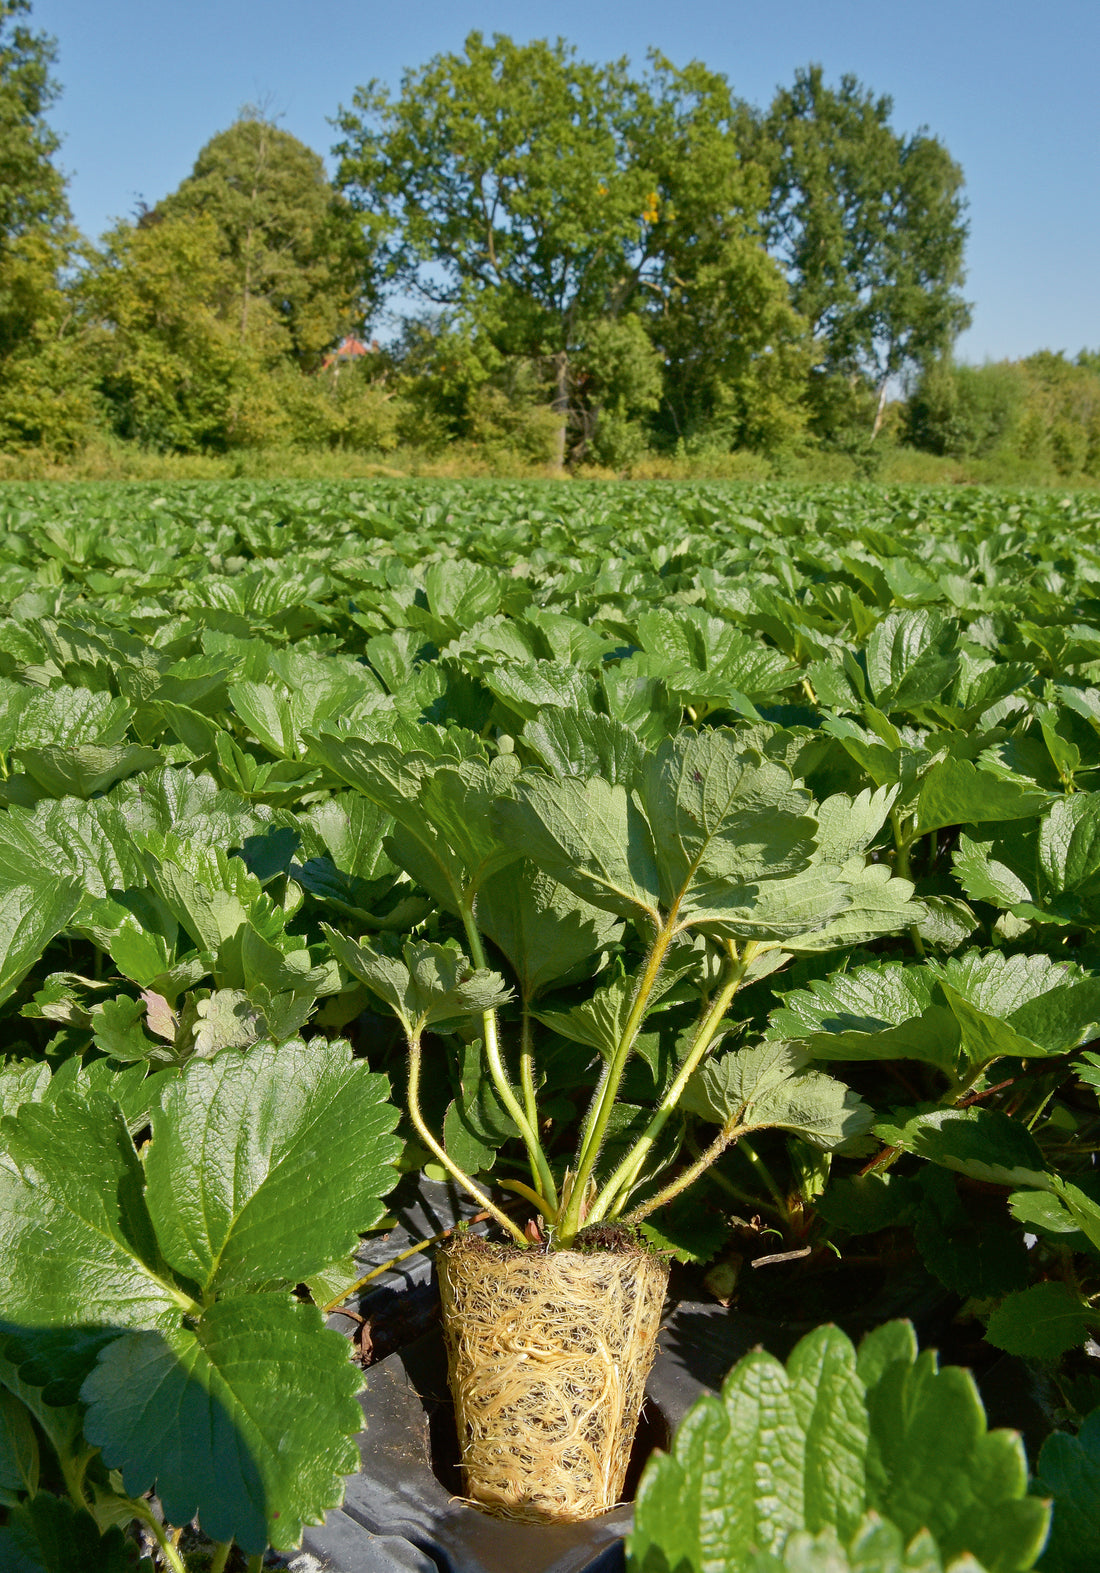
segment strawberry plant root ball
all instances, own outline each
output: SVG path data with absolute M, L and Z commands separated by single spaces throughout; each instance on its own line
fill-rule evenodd
M 570 1522 L 589 1518 L 614 1508 L 621 1497 L 647 1378 L 654 1359 L 669 1270 L 667 1260 L 625 1238 L 615 1250 L 568 1250 L 545 1253 L 492 1245 L 476 1237 L 460 1237 L 440 1257 L 440 1278 L 449 1367 L 467 1494 L 478 1505 L 499 1516 L 534 1522 Z

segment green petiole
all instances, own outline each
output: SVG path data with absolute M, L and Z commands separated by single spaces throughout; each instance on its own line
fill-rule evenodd
M 625 1205 L 663 1128 L 674 1111 L 691 1077 L 711 1048 L 721 1023 L 756 954 L 764 947 L 749 940 L 739 956 L 734 941 L 726 941 L 729 963 L 723 974 L 720 987 L 709 1009 L 698 1027 L 690 1049 L 677 1075 L 641 1136 L 601 1190 L 589 1215 L 589 1221 L 597 1221 L 607 1216 L 617 1216 Z
M 529 1243 L 524 1235 L 502 1210 L 498 1208 L 469 1175 L 458 1166 L 432 1134 L 423 1118 L 419 1102 L 419 1088 L 421 1057 L 421 1047 L 419 1035 L 408 1039 L 408 1075 L 407 1098 L 410 1117 L 417 1134 L 445 1169 L 522 1247 L 526 1248 Z
M 653 942 L 637 990 L 632 1007 L 612 1060 L 601 1079 L 589 1109 L 577 1157 L 577 1167 L 570 1198 L 559 1221 L 559 1237 L 565 1247 L 571 1244 L 582 1224 L 581 1212 L 588 1183 L 604 1140 L 612 1111 L 631 1052 L 639 1032 L 660 970 L 676 930 L 676 914 L 675 909 L 668 917 Z
M 537 1117 L 533 1122 L 521 1104 L 504 1068 L 500 1048 L 496 1011 L 491 1009 L 482 1015 L 484 1051 L 494 1087 L 505 1108 L 517 1126 L 527 1151 L 535 1187 L 546 1200 L 552 1211 L 557 1212 L 558 1194 L 549 1164 L 538 1137 Z M 463 904 L 461 915 L 474 964 L 478 969 L 486 969 L 487 963 L 484 948 L 471 908 Z M 534 1090 L 532 1081 L 531 1100 L 533 1105 Z

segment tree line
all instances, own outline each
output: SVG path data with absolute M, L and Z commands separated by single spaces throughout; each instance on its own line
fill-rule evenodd
M 272 448 L 441 451 L 465 443 L 533 465 L 629 467 L 645 453 L 786 455 L 827 447 L 867 457 L 896 439 L 942 453 L 1043 452 L 1065 473 L 1100 473 L 1100 370 L 1094 357 L 978 369 L 953 366 L 952 345 L 971 317 L 963 292 L 966 219 L 962 169 L 925 129 L 903 136 L 891 125 L 892 103 L 847 75 L 833 86 L 811 65 L 763 111 L 736 97 L 726 77 L 696 62 L 680 68 L 653 51 L 643 69 L 581 61 L 569 44 L 469 35 L 464 49 L 407 72 L 396 92 L 371 81 L 336 116 L 335 171 L 261 109 L 249 109 L 205 145 L 181 186 L 92 242 L 75 232 L 47 113 L 56 97 L 53 42 L 29 26 L 29 0 L 0 0 L 0 449 L 75 452 L 95 436 L 177 454 Z

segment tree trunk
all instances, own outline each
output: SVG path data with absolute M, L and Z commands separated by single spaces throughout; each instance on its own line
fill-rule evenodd
M 253 242 L 256 222 L 256 205 L 258 200 L 261 177 L 266 167 L 267 145 L 266 123 L 261 122 L 259 143 L 256 163 L 253 174 L 253 184 L 249 199 L 249 218 L 245 244 L 245 267 L 242 294 L 242 304 L 240 324 L 240 339 L 242 346 L 246 344 L 252 285 Z
M 242 292 L 242 303 L 240 325 L 240 341 L 243 347 L 247 342 L 248 322 L 251 292 L 252 254 L 253 227 L 250 222 L 247 232 L 245 250 L 245 268 Z M 253 198 L 256 194 L 254 189 Z
M 568 352 L 562 349 L 554 358 L 555 370 L 555 392 L 552 404 L 552 409 L 559 422 L 555 437 L 553 468 L 560 473 L 564 471 L 566 451 L 569 407 Z
M 877 407 L 871 434 L 872 442 L 880 430 L 883 420 L 885 411 L 888 379 L 884 378 L 880 387 Z

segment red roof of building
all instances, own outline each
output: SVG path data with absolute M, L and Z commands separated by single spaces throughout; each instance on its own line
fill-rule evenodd
M 369 346 L 365 344 L 355 336 L 349 335 L 344 338 L 334 351 L 326 356 L 322 364 L 322 370 L 337 362 L 346 361 L 373 353 L 378 351 L 377 341 L 372 340 Z

